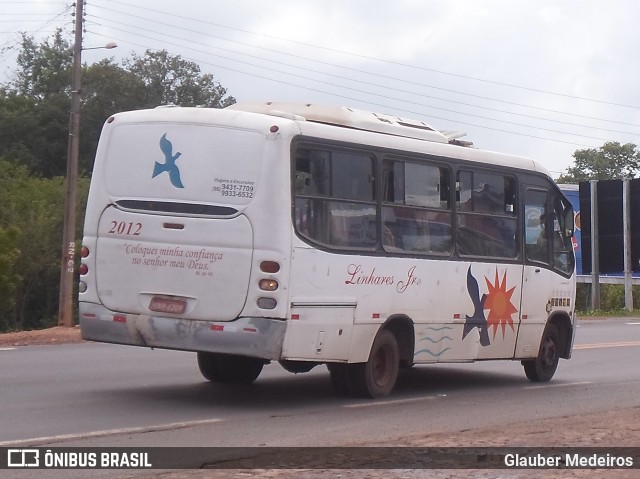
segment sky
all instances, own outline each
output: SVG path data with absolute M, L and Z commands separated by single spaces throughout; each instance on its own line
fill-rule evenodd
M 89 48 L 117 42 L 117 50 L 94 49 L 83 51 L 82 60 L 90 64 L 109 57 L 118 62 L 134 53 L 163 49 L 199 65 L 203 73 L 211 73 L 236 101 L 284 101 L 346 106 L 425 121 L 436 129 L 464 131 L 477 148 L 534 158 L 556 177 L 573 164 L 572 154 L 578 149 L 598 148 L 608 141 L 640 144 L 640 64 L 635 50 L 640 43 L 640 3 L 635 0 L 399 0 L 281 0 L 270 2 L 258 0 L 193 0 L 178 2 L 163 0 L 86 0 L 83 47 Z M 73 42 L 73 3 L 49 0 L 0 1 L 0 84 L 11 80 L 22 31 L 41 41 L 51 36 L 57 27 Z

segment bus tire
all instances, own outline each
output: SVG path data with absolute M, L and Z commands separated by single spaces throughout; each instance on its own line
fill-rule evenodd
M 373 343 L 368 361 L 364 363 L 349 364 L 347 379 L 351 393 L 356 396 L 375 398 L 388 396 L 394 388 L 398 375 L 400 361 L 399 349 L 397 339 L 391 331 L 384 329 L 378 333 Z
M 544 331 L 540 346 L 538 357 L 532 360 L 528 360 L 522 361 L 525 373 L 528 379 L 534 382 L 547 382 L 551 380 L 554 375 L 557 368 L 560 356 L 559 354 L 560 348 L 560 335 L 556 326 L 552 323 L 548 323 Z
M 198 366 L 201 373 L 207 380 L 218 383 L 239 384 L 249 384 L 255 381 L 261 372 L 264 365 L 264 361 L 260 359 L 248 357 L 206 352 L 198 352 L 197 355 Z

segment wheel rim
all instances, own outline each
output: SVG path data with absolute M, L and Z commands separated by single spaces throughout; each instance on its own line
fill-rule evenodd
M 551 337 L 547 337 L 543 345 L 543 348 L 541 358 L 542 367 L 545 369 L 549 369 L 555 366 L 557 358 L 557 350 L 555 342 Z
M 377 386 L 384 386 L 389 383 L 392 368 L 390 367 L 392 359 L 391 347 L 384 345 L 376 352 L 372 366 L 372 378 Z

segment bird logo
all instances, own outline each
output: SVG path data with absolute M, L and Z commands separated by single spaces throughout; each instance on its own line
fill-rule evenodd
M 166 137 L 166 133 L 162 135 L 162 136 L 159 142 L 159 146 L 165 157 L 165 162 L 163 163 L 155 162 L 152 178 L 153 178 L 164 172 L 168 173 L 171 184 L 177 188 L 184 188 L 180 176 L 180 171 L 175 161 L 181 156 L 181 152 L 173 153 L 173 145 Z
M 463 340 L 473 329 L 478 328 L 480 336 L 480 343 L 482 346 L 486 346 L 490 345 L 490 339 L 488 333 L 487 321 L 484 314 L 485 304 L 487 297 L 486 293 L 480 296 L 478 282 L 471 272 L 471 266 L 470 266 L 467 273 L 467 288 L 474 307 L 474 312 L 472 316 L 466 315 L 466 319 L 463 331 Z

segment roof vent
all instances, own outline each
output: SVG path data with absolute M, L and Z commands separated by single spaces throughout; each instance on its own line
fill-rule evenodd
M 237 110 L 280 116 L 284 116 L 283 112 L 306 119 L 311 122 L 316 122 L 391 135 L 449 144 L 449 138 L 426 123 L 422 121 L 403 118 L 396 116 L 371 112 L 344 107 L 326 106 L 308 103 L 304 104 L 277 102 L 237 103 L 226 108 Z

